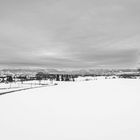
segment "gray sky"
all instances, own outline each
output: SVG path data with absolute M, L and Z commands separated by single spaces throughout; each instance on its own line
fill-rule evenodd
M 29 66 L 34 67 L 59 68 L 135 68 L 139 66 L 140 35 L 140 0 L 0 0 L 0 66 L 4 67 L 25 67 Z

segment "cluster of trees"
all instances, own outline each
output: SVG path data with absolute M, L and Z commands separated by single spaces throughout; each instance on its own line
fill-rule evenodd
M 13 82 L 14 81 L 12 76 L 7 75 L 9 76 L 0 77 L 0 82 L 5 82 L 6 83 Z
M 3 82 L 7 83 L 17 81 L 21 81 L 23 83 L 25 81 L 37 80 L 39 81 L 44 80 L 59 81 L 75 81 L 75 78 L 79 77 L 77 75 L 61 74 L 49 74 L 41 72 L 39 72 L 34 76 L 26 76 L 22 75 L 16 76 L 9 76 L 11 75 L 0 77 L 1 81 L 0 82 Z
M 78 76 L 74 75 L 62 74 L 46 74 L 42 72 L 40 72 L 36 74 L 36 80 L 47 80 L 48 79 L 58 81 L 75 81 L 75 78 Z
M 140 74 L 123 74 L 119 75 L 119 78 L 126 78 L 131 79 L 135 79 L 140 76 Z

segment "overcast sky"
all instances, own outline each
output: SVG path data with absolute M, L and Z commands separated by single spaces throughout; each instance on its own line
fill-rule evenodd
M 140 0 L 0 0 L 0 66 L 5 67 L 28 67 L 57 68 L 136 68 L 139 66 L 140 34 Z

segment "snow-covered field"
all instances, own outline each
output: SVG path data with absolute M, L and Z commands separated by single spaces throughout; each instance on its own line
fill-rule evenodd
M 34 81 L 24 81 L 23 83 L 21 82 L 4 83 L 0 83 L 0 95 L 3 94 L 7 94 L 5 93 L 9 92 L 7 93 L 17 91 L 30 89 L 33 88 L 37 88 L 45 86 L 50 86 L 55 85 L 55 82 L 54 82 L 47 80 L 43 80 L 40 82 L 36 80 L 32 80 Z
M 60 82 L 55 86 L 51 86 L 34 89 L 7 94 L 0 96 L 0 139 L 3 140 L 140 140 L 140 80 L 136 79 L 105 79 L 99 79 L 101 80 L 86 81 L 78 82 L 80 81 L 72 82 Z

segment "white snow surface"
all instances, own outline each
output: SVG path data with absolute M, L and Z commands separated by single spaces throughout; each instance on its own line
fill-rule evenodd
M 99 80 L 77 82 L 59 82 L 58 85 L 45 87 L 23 91 L 2 95 L 0 97 L 0 139 L 3 140 L 140 140 L 140 80 L 136 79 L 131 80 L 127 79 L 108 79 L 106 80 L 103 79 Z

